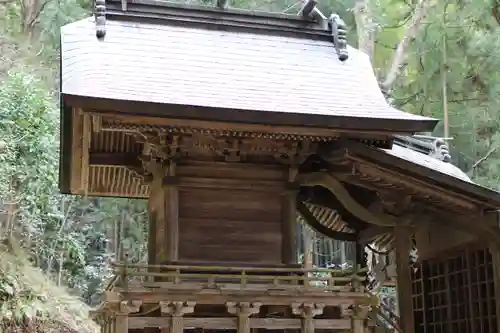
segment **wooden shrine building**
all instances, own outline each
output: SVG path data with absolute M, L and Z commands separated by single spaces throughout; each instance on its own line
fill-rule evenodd
M 388 105 L 379 88 L 368 56 L 346 45 L 344 22 L 336 15 L 324 17 L 309 0 L 298 15 L 259 13 L 216 7 L 198 7 L 147 0 L 95 0 L 95 16 L 64 26 L 61 32 L 61 152 L 60 189 L 67 194 L 148 199 L 149 221 L 148 263 L 130 263 L 125 257 L 115 264 L 117 277 L 109 284 L 97 316 L 104 333 L 201 331 L 250 333 L 263 330 L 364 332 L 374 329 L 371 308 L 377 306 L 364 284 L 366 277 L 364 243 L 395 247 L 401 331 L 405 333 L 477 332 L 498 333 L 500 285 L 497 211 L 500 207 L 500 195 L 477 185 L 450 163 L 446 148 L 438 140 L 427 144 L 412 135 L 432 131 L 438 120 L 405 113 Z M 324 236 L 357 244 L 355 269 L 349 270 L 302 267 L 296 255 L 296 227 L 298 216 Z M 409 252 L 415 242 L 419 252 L 420 276 L 410 269 Z M 462 250 L 466 244 L 481 244 L 473 250 Z

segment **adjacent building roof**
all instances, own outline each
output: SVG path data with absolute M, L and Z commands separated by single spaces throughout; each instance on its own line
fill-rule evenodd
M 472 182 L 468 175 L 451 163 L 445 162 L 436 158 L 400 145 L 396 143 L 392 147 L 392 149 L 380 149 L 387 154 L 423 167 L 455 178 L 462 181 L 472 183 Z
M 121 2 L 111 0 L 106 2 L 107 9 L 105 38 L 99 40 L 96 36 L 94 18 L 89 18 L 64 26 L 61 31 L 61 69 L 63 102 L 71 104 L 85 104 L 96 109 L 109 109 L 112 102 L 121 102 L 119 111 L 154 114 L 160 116 L 202 118 L 214 120 L 325 127 L 329 128 L 399 133 L 410 133 L 433 130 L 437 120 L 399 111 L 388 104 L 380 90 L 368 57 L 354 48 L 348 48 L 349 59 L 342 61 L 338 58 L 331 33 L 305 19 L 292 15 L 277 15 L 210 8 L 189 7 L 142 0 L 127 1 L 126 11 L 121 9 Z
M 450 163 L 442 161 L 436 158 L 397 144 L 393 145 L 392 149 L 382 149 L 370 147 L 360 144 L 353 144 L 349 155 L 358 156 L 368 161 L 372 161 L 381 166 L 389 168 L 392 170 L 398 170 L 402 173 L 423 181 L 433 186 L 449 189 L 468 198 L 477 202 L 481 202 L 483 206 L 495 210 L 500 209 L 500 193 L 475 183 L 462 171 L 457 167 Z

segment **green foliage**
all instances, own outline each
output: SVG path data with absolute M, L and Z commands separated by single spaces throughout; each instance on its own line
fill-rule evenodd
M 133 254 L 132 258 L 137 262 L 145 257 L 146 231 L 146 219 L 144 202 L 119 199 L 92 199 L 60 195 L 57 185 L 59 156 L 59 113 L 56 100 L 49 88 L 48 84 L 37 77 L 37 71 L 30 71 L 29 67 L 14 67 L 2 80 L 0 86 L 0 125 L 1 141 L 5 142 L 5 147 L 0 153 L 1 195 L 11 209 L 16 211 L 15 225 L 11 225 L 4 233 L 12 233 L 29 252 L 34 263 L 55 279 L 66 283 L 88 301 L 92 302 L 92 295 L 99 291 L 101 282 L 109 275 L 108 263 L 112 256 L 107 245 L 107 239 L 113 236 L 108 231 L 114 223 L 121 220 L 124 225 L 124 248 Z
M 25 253 L 14 243 L 8 248 L 2 244 L 0 248 L 0 294 L 0 331 L 8 331 L 15 332 L 16 327 L 23 331 L 43 333 L 48 332 L 59 332 L 63 331 L 72 332 L 85 332 L 92 333 L 98 331 L 97 325 L 88 319 L 88 307 L 79 299 L 69 294 L 64 288 L 57 286 L 49 279 L 38 268 L 32 267 Z
M 128 252 L 133 261 L 144 261 L 146 257 L 147 221 L 144 202 L 137 200 L 69 197 L 60 195 L 57 187 L 59 144 L 59 111 L 56 92 L 58 68 L 59 26 L 86 16 L 92 3 L 88 0 L 48 1 L 39 16 L 33 36 L 27 36 L 22 30 L 22 8 L 17 0 L 0 5 L 0 137 L 0 194 L 5 208 L 15 215 L 15 223 L 6 230 L 0 230 L 0 235 L 13 234 L 27 251 L 29 259 L 54 281 L 65 283 L 89 303 L 95 303 L 103 280 L 109 275 L 108 261 L 113 258 L 113 230 L 123 224 L 123 249 Z M 500 71 L 500 28 L 492 17 L 489 0 L 469 1 L 437 2 L 410 47 L 404 72 L 397 82 L 392 98 L 395 105 L 409 112 L 443 118 L 443 72 L 446 71 L 447 106 L 449 113 L 453 161 L 477 181 L 493 188 L 499 188 L 500 162 Z M 382 80 L 390 67 L 396 46 L 401 40 L 409 23 L 415 1 L 391 0 L 370 1 L 377 46 L 373 60 L 377 76 Z M 351 44 L 356 45 L 357 40 L 353 10 L 355 0 L 325 0 L 320 3 L 321 10 L 327 15 L 333 12 L 339 13 L 350 27 L 349 37 Z M 292 0 L 235 0 L 230 3 L 234 7 L 294 13 L 299 10 L 300 4 Z M 4 273 L 0 278 L 0 298 L 12 300 L 19 288 L 9 275 Z M 28 296 L 22 299 L 38 304 L 38 296 Z M 213 5 L 213 0 L 190 0 L 207 5 Z M 24 309 L 24 305 L 8 304 L 11 309 Z M 443 134 L 442 123 L 436 130 L 436 134 Z M 18 310 L 9 310 L 14 318 Z

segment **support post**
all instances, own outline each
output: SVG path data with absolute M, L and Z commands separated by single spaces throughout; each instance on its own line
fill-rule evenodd
M 411 229 L 406 226 L 396 226 L 394 229 L 396 259 L 397 291 L 401 328 L 404 333 L 414 333 L 415 329 L 413 311 L 413 306 L 411 282 L 409 259 L 412 241 L 411 236 Z
M 121 301 L 115 314 L 115 333 L 128 333 L 128 318 L 129 314 L 139 312 L 142 301 L 138 300 L 131 301 Z
M 318 303 L 295 303 L 291 305 L 293 314 L 300 316 L 302 321 L 301 333 L 314 333 L 315 329 L 314 321 L 314 317 L 323 313 L 324 304 Z
M 295 166 L 290 166 L 288 172 L 287 187 L 286 192 L 283 196 L 282 231 L 282 262 L 285 264 L 292 264 L 297 263 L 296 240 L 296 229 L 297 217 L 296 200 L 298 192 L 298 188 L 295 183 L 298 170 Z
M 241 303 L 231 302 L 227 302 L 226 305 L 228 312 L 237 316 L 237 333 L 251 333 L 250 324 L 250 316 L 259 313 L 261 305 L 261 303 L 239 302 Z
M 167 160 L 163 165 L 159 162 L 155 162 L 153 177 L 150 187 L 151 191 L 148 203 L 148 210 L 150 218 L 150 226 L 149 261 L 150 264 L 161 264 L 164 260 L 173 261 L 178 260 L 179 255 L 178 250 L 179 237 L 178 214 L 178 189 L 176 185 L 176 163 L 172 160 Z
M 500 247 L 497 243 L 493 243 L 489 245 L 489 250 L 492 257 L 493 278 L 496 307 L 496 322 L 497 332 L 500 332 Z
M 185 314 L 194 312 L 194 307 L 196 303 L 194 302 L 189 302 L 175 301 L 173 302 L 168 301 L 164 302 L 160 302 L 160 306 L 161 314 L 164 315 L 170 316 L 171 320 L 170 329 L 170 333 L 182 333 L 184 329 L 183 316 Z
M 351 332 L 356 333 L 365 333 L 369 331 L 368 327 L 365 323 L 371 310 L 371 307 L 366 305 L 346 305 L 341 306 L 341 317 L 349 317 L 351 320 Z

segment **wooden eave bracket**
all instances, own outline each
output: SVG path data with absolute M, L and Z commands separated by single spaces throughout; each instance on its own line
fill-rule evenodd
M 338 179 L 329 174 L 322 172 L 316 172 L 314 173 L 298 175 L 298 181 L 301 186 L 306 186 L 310 187 L 317 186 L 321 186 L 327 189 L 334 194 L 341 204 L 355 216 L 368 223 L 380 226 L 394 226 L 398 224 L 398 222 L 394 217 L 387 215 L 375 215 L 356 201 Z

